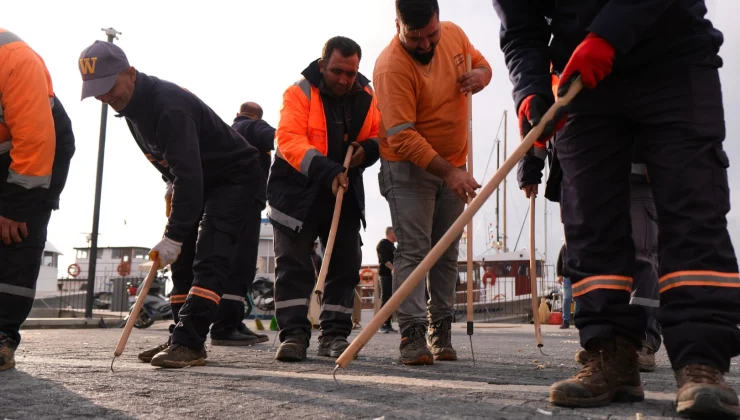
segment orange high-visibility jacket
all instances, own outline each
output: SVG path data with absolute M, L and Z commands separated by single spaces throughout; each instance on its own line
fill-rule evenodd
M 16 221 L 24 221 L 28 211 L 39 205 L 50 185 L 56 145 L 55 128 L 52 113 L 54 98 L 53 88 L 50 76 L 42 59 L 24 42 L 16 35 L 0 27 L 0 215 Z
M 330 188 L 333 179 L 344 170 L 342 163 L 331 160 L 327 155 L 330 148 L 329 142 L 338 140 L 329 138 L 322 94 L 318 88 L 322 77 L 316 60 L 303 73 L 304 77 L 285 91 L 276 134 L 277 151 L 268 180 L 268 215 L 273 224 L 284 227 L 289 231 L 297 233 L 302 229 L 304 220 L 320 188 Z M 364 187 L 362 177 L 363 170 L 376 162 L 379 158 L 378 128 L 380 119 L 376 98 L 367 78 L 358 73 L 353 90 L 345 99 L 351 117 L 344 142 L 358 142 L 364 150 L 365 160 L 363 165 L 348 169 L 349 189 L 353 191 L 364 220 Z
M 284 95 L 283 107 L 281 111 L 280 124 L 277 129 L 276 134 L 279 156 L 287 161 L 295 169 L 308 177 L 308 168 L 313 158 L 318 155 L 326 156 L 328 151 L 326 120 L 319 90 L 306 79 L 302 80 L 288 88 Z M 377 142 L 378 130 L 379 112 L 377 108 L 377 101 L 370 88 L 368 84 L 363 89 L 373 98 L 363 125 L 355 141 L 362 142 L 372 138 Z

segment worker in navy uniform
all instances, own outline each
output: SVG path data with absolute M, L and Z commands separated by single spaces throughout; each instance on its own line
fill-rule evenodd
M 562 125 L 555 143 L 562 174 L 562 218 L 567 246 L 565 271 L 573 280 L 573 295 L 580 305 L 575 320 L 588 359 L 579 373 L 550 387 L 550 403 L 578 407 L 606 405 L 613 401 L 638 401 L 644 398 L 636 351 L 640 346 L 646 324 L 646 313 L 639 305 L 629 305 L 635 269 L 635 245 L 630 232 L 630 176 L 634 145 L 641 147 L 656 207 L 659 230 L 659 277 L 660 307 L 657 317 L 678 385 L 677 412 L 685 416 L 740 416 L 737 394 L 724 380 L 731 358 L 740 354 L 740 281 L 736 256 L 728 233 L 726 215 L 729 211 L 728 158 L 722 146 L 725 135 L 723 104 L 718 68 L 723 64 L 718 52 L 724 37 L 707 18 L 704 0 L 645 0 L 638 2 L 595 0 L 548 1 L 494 0 L 493 5 L 501 20 L 500 43 L 514 88 L 513 95 L 523 134 L 536 125 L 554 100 L 549 66 L 561 74 L 557 95 L 563 96 L 579 75 L 585 87 L 568 106 L 566 114 L 546 126 L 540 144 Z
M 177 312 L 177 323 L 172 332 L 169 345 L 151 359 L 151 365 L 168 368 L 176 368 L 203 365 L 207 356 L 204 344 L 218 307 L 226 283 L 232 273 L 239 239 L 243 237 L 248 214 L 256 207 L 261 210 L 265 204 L 265 181 L 259 163 L 257 150 L 216 115 L 214 111 L 193 94 L 174 84 L 138 71 L 130 65 L 123 51 L 113 43 L 97 41 L 82 51 L 80 58 L 80 69 L 83 81 L 82 98 L 93 97 L 110 106 L 125 119 L 137 144 L 152 164 L 172 186 L 171 211 L 163 237 L 151 250 L 150 257 L 162 267 L 172 263 L 174 288 L 172 292 L 173 312 Z

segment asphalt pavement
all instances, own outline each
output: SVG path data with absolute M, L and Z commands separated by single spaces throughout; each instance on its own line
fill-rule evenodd
M 532 325 L 477 324 L 473 339 L 476 361 L 474 366 L 464 323 L 453 324 L 453 343 L 459 355 L 458 362 L 437 362 L 434 366 L 409 367 L 397 364 L 399 334 L 376 334 L 348 369 L 340 369 L 336 383 L 332 378 L 333 360 L 316 356 L 317 341 L 314 333 L 307 361 L 299 363 L 274 362 L 272 343 L 275 333 L 268 330 L 270 342 L 250 347 L 212 347 L 209 340 L 207 366 L 177 370 L 158 369 L 135 359 L 138 352 L 167 340 L 166 323 L 160 322 L 145 330 L 134 330 L 124 353 L 115 363 L 113 373 L 109 368 L 121 329 L 26 330 L 17 355 L 17 368 L 0 373 L 0 419 L 152 419 L 229 418 L 252 419 L 350 418 L 355 419 L 463 419 L 467 418 L 508 419 L 635 419 L 672 418 L 674 411 L 675 381 L 663 348 L 657 355 L 658 366 L 655 372 L 641 375 L 647 395 L 645 402 L 613 405 L 603 408 L 574 410 L 555 407 L 547 402 L 548 388 L 554 382 L 571 376 L 579 369 L 573 355 L 579 347 L 576 329 L 560 330 L 555 326 L 543 325 L 544 355 L 536 348 Z M 740 376 L 733 371 L 726 378 L 736 389 L 740 389 Z

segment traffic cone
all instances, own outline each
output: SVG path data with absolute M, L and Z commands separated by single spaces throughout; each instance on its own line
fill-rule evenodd
M 276 318 L 274 315 L 270 323 L 270 327 L 269 327 L 271 331 L 278 331 L 278 327 Z

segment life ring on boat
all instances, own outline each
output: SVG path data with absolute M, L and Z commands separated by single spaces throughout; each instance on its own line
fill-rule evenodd
M 375 273 L 373 270 L 369 269 L 363 269 L 360 273 L 360 278 L 361 282 L 366 283 L 373 284 L 375 281 Z M 369 281 L 365 281 L 366 276 L 369 276 L 370 280 Z
M 78 276 L 80 274 L 81 270 L 78 264 L 74 263 L 68 266 L 68 270 L 67 271 L 68 275 L 69 275 L 74 278 Z
M 118 265 L 117 270 L 117 271 L 120 276 L 124 276 L 124 277 L 130 274 L 131 270 L 130 263 L 122 263 Z
M 485 286 L 486 281 L 487 282 L 492 286 L 494 286 L 496 281 L 496 277 L 493 272 L 489 270 L 485 272 L 482 278 L 482 281 Z

